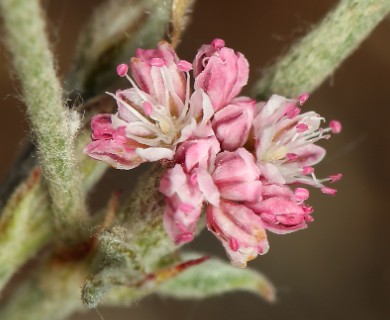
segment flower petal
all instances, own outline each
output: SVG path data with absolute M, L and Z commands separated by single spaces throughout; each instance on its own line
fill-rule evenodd
M 196 228 L 196 223 L 200 215 L 203 199 L 203 197 L 197 186 L 192 183 L 190 176 L 185 173 L 181 165 L 175 165 L 172 169 L 168 170 L 163 176 L 161 180 L 159 190 L 165 197 L 166 206 L 163 219 L 165 228 L 168 234 L 175 244 L 185 243 L 191 241 Z
M 256 101 L 245 97 L 241 97 L 233 100 L 232 103 L 217 111 L 213 119 L 212 124 L 216 135 L 221 144 L 222 149 L 230 151 L 233 151 L 245 144 L 248 138 L 249 132 L 252 125 Z
M 207 223 L 209 230 L 215 234 L 222 242 L 233 265 L 245 268 L 247 261 L 254 259 L 259 254 L 265 254 L 268 250 L 268 243 L 261 219 L 251 210 L 245 206 L 232 202 L 222 201 L 220 207 L 208 206 L 207 211 Z
M 156 147 L 152 147 L 148 148 L 136 148 L 135 150 L 136 154 L 140 156 L 144 161 L 147 161 L 152 162 L 164 159 L 172 159 L 174 155 L 174 151 L 168 148 Z
M 224 47 L 219 48 L 203 46 L 195 59 L 194 64 L 195 83 L 194 85 L 195 89 L 203 89 L 209 96 L 214 109 L 217 110 L 229 104 L 238 94 L 243 86 L 247 84 L 249 69 L 249 65 L 245 57 L 240 53 L 235 53 L 232 49 Z

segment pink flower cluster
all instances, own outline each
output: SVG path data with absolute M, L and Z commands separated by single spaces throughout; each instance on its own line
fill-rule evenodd
M 253 99 L 239 95 L 242 88 L 247 84 L 249 67 L 246 57 L 225 46 L 224 40 L 216 39 L 209 45 L 202 45 L 192 64 L 178 58 L 173 48 L 167 42 L 162 42 L 153 50 L 137 50 L 136 55 L 130 62 L 131 78 L 128 74 L 129 65 L 123 64 L 117 67 L 118 76 L 126 77 L 132 85 L 130 89 L 120 90 L 111 95 L 117 100 L 118 114 L 103 114 L 95 116 L 92 121 L 92 141 L 84 151 L 93 158 L 107 162 L 116 168 L 131 169 L 146 161 L 169 160 L 170 167 L 162 177 L 159 190 L 165 197 L 164 225 L 169 236 L 177 245 L 193 240 L 197 222 L 204 210 L 206 214 L 207 227 L 222 243 L 233 264 L 245 268 L 247 261 L 267 252 L 269 248 L 266 231 L 283 234 L 306 228 L 308 222 L 312 221 L 312 208 L 304 203 L 309 197 L 309 191 L 301 185 L 317 186 L 323 193 L 334 195 L 336 190 L 326 186 L 325 182 L 333 183 L 341 178 L 341 174 L 332 175 L 319 181 L 314 174 L 313 165 L 321 161 L 326 151 L 314 143 L 342 130 L 339 121 L 331 121 L 326 129 L 320 126 L 324 119 L 314 112 L 301 113 L 301 107 L 308 97 L 306 93 L 294 100 L 274 95 L 266 102 L 258 103 Z M 189 72 L 192 68 L 195 81 L 192 89 Z

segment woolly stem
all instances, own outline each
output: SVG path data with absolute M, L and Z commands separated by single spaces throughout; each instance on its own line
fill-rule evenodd
M 107 229 L 99 235 L 99 255 L 95 262 L 95 274 L 88 279 L 82 290 L 82 297 L 84 305 L 90 308 L 96 307 L 106 294 L 119 284 L 133 284 L 142 274 L 153 272 L 157 269 L 162 258 L 178 249 L 169 238 L 164 230 L 162 218 L 165 205 L 164 200 L 158 189 L 159 181 L 164 170 L 157 164 L 150 167 L 148 171 L 138 179 L 137 187 L 132 193 L 126 204 L 118 212 L 116 221 L 112 227 Z
M 84 193 L 81 187 L 81 175 L 76 165 L 75 154 L 73 146 L 73 141 L 79 125 L 79 120 L 77 114 L 64 108 L 62 104 L 62 90 L 58 79 L 55 73 L 53 58 L 45 31 L 45 26 L 38 0 L 1 0 L 0 5 L 1 13 L 3 17 L 8 45 L 14 59 L 14 67 L 19 77 L 28 114 L 38 150 L 38 153 L 48 188 L 51 196 L 53 208 L 52 212 L 58 227 L 70 230 L 78 227 L 86 214 L 84 198 Z
M 292 97 L 297 96 L 303 92 L 313 92 L 361 43 L 387 14 L 390 10 L 390 0 L 341 0 L 337 7 L 327 14 L 323 20 L 307 35 L 295 44 L 290 50 L 265 72 L 263 76 L 254 87 L 253 94 L 260 98 L 267 98 L 274 93 Z
M 36 254 L 55 234 L 52 230 L 52 222 L 50 219 L 51 212 L 46 189 L 42 181 L 39 168 L 35 168 L 26 181 L 18 187 L 9 199 L 0 216 L 0 292 L 11 277 L 25 262 Z M 84 155 L 80 160 L 80 166 L 84 177 L 82 187 L 87 193 L 95 183 L 102 176 L 105 171 L 106 166 L 104 163 L 95 161 Z M 83 148 L 90 139 L 89 132 L 79 136 L 78 149 Z
M 91 260 L 87 249 L 84 255 L 79 255 L 77 250 L 67 252 L 66 250 L 46 261 L 43 264 L 31 278 L 13 293 L 8 302 L 0 313 L 0 319 L 59 320 L 65 319 L 72 313 L 83 308 L 80 297 L 80 288 L 87 274 Z M 139 199 L 133 204 L 129 204 L 119 215 L 118 219 L 124 223 L 135 223 L 130 232 L 132 249 L 140 258 L 145 260 L 146 266 L 156 266 L 157 260 L 167 253 L 172 252 L 175 248 L 162 229 L 161 212 L 163 205 L 160 197 L 156 197 L 157 191 L 156 187 L 161 171 L 158 166 L 149 171 L 150 176 L 139 184 L 134 194 L 140 197 L 133 196 L 132 199 Z M 114 287 L 111 298 L 110 304 L 131 304 L 134 298 L 139 298 L 149 292 L 136 289 L 125 299 L 121 293 L 123 288 L 119 287 L 117 292 Z M 140 221 L 141 216 L 145 218 L 146 222 Z

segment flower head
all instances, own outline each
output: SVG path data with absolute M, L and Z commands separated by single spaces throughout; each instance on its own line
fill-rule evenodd
M 94 141 L 85 148 L 85 152 L 94 158 L 105 161 L 117 168 L 124 169 L 131 169 L 145 161 L 154 161 L 173 158 L 177 144 L 186 140 L 193 136 L 209 135 L 211 129 L 209 121 L 214 112 L 208 97 L 201 88 L 191 94 L 189 72 L 191 64 L 178 58 L 172 47 L 165 42 L 161 42 L 156 50 L 137 50 L 136 57 L 132 58 L 130 63 L 133 79 L 127 74 L 127 65 L 120 65 L 117 69 L 119 76 L 126 77 L 132 85 L 130 89 L 120 90 L 113 94 L 109 93 L 118 103 L 118 112 L 114 115 L 104 115 L 104 126 L 109 133 L 102 137 L 95 129 L 101 130 L 102 124 L 92 126 Z M 92 122 L 98 124 L 103 120 L 99 114 Z
M 117 101 L 118 111 L 115 115 L 103 114 L 95 116 L 92 121 L 92 142 L 84 149 L 90 156 L 107 162 L 116 168 L 131 169 L 146 161 L 169 160 L 170 167 L 161 177 L 159 189 L 165 199 L 163 222 L 168 235 L 176 245 L 193 241 L 198 220 L 204 210 L 208 228 L 222 243 L 233 265 L 243 267 L 258 255 L 265 254 L 269 248 L 266 232 L 285 234 L 306 228 L 308 223 L 312 221 L 312 208 L 305 203 L 310 193 L 302 184 L 320 188 L 323 193 L 332 195 L 336 193 L 335 189 L 325 186 L 325 182 L 333 183 L 342 177 L 339 173 L 322 180 L 316 179 L 313 166 L 322 160 L 326 150 L 315 143 L 319 140 L 329 138 L 331 133 L 340 133 L 342 124 L 334 120 L 329 123 L 329 127 L 321 128 L 322 117 L 312 111 L 302 113 L 300 108 L 308 98 L 308 94 L 303 94 L 295 100 L 275 95 L 266 102 L 259 103 L 247 97 L 238 96 L 248 79 L 249 65 L 244 56 L 227 47 L 222 39 L 215 39 L 212 43 L 201 47 L 192 65 L 186 61 L 180 60 L 170 45 L 162 41 L 156 49 L 146 50 L 138 49 L 130 65 L 122 64 L 117 67 L 117 75 L 128 78 L 131 88 L 111 94 Z M 194 90 L 191 90 L 189 72 L 192 68 L 195 77 Z
M 297 100 L 291 100 L 281 96 L 274 95 L 265 103 L 258 104 L 255 118 L 253 123 L 255 140 L 255 151 L 258 164 L 262 170 L 266 179 L 271 183 L 286 184 L 300 183 L 318 187 L 326 193 L 331 193 L 330 190 L 335 190 L 324 186 L 322 183 L 327 181 L 334 182 L 338 180 L 331 176 L 329 178 L 320 180 L 315 177 L 313 166 L 322 160 L 326 153 L 325 149 L 315 144 L 318 140 L 330 138 L 330 133 L 339 133 L 341 130 L 341 124 L 336 120 L 331 121 L 329 127 L 323 128 L 319 125 L 326 120 L 316 113 L 312 111 L 301 113 L 300 105 L 309 97 L 305 94 Z M 340 173 L 336 178 L 341 178 Z

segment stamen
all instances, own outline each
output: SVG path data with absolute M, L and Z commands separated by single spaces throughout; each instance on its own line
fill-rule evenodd
M 297 107 L 293 107 L 295 108 L 292 108 L 286 112 L 287 117 L 290 119 L 292 119 L 296 117 L 301 111 L 301 109 Z
M 165 66 L 161 68 L 161 73 L 164 84 L 166 97 L 166 106 L 164 109 L 168 111 L 170 116 L 168 117 L 171 119 L 175 119 L 178 115 L 177 113 L 181 110 L 182 112 L 185 107 L 181 98 L 177 95 L 173 82 L 171 75 L 168 69 Z M 170 108 L 169 97 L 170 97 L 174 100 L 175 104 L 176 110 L 171 110 Z M 182 129 L 180 128 L 176 128 L 176 131 L 180 131 Z M 188 89 L 189 85 L 187 80 L 187 85 L 186 89 Z M 172 111 L 174 111 L 173 115 Z M 176 121 L 179 122 L 181 121 Z
M 339 174 L 331 175 L 328 177 L 330 182 L 333 183 L 340 180 L 341 179 L 343 175 L 341 173 L 337 173 Z
M 307 189 L 303 188 L 296 188 L 294 192 L 297 201 L 304 201 L 308 199 L 309 197 L 309 191 Z
M 314 168 L 310 166 L 305 166 L 304 168 L 303 166 L 302 174 L 304 175 L 308 175 L 314 173 Z
M 169 82 L 167 78 L 167 75 L 168 74 L 169 79 L 169 72 L 167 73 L 166 71 L 166 67 L 160 69 L 162 78 L 164 83 L 165 99 L 165 107 L 168 111 L 169 109 L 169 91 L 176 93 L 173 87 L 173 86 L 172 82 Z M 170 80 L 172 80 L 171 78 Z M 169 90 L 170 89 L 172 90 Z
M 299 104 L 302 105 L 308 100 L 309 96 L 309 94 L 308 93 L 305 93 L 301 94 L 298 98 Z
M 320 187 L 324 187 L 322 183 L 323 181 L 317 179 L 317 178 L 313 172 L 311 175 L 312 179 L 315 184 L 315 187 L 320 188 Z
M 128 110 L 147 126 L 147 128 L 153 130 L 151 131 L 155 131 L 155 128 L 153 123 L 152 123 L 141 114 L 132 107 L 126 102 L 122 99 L 115 95 L 109 92 L 107 92 L 105 93 L 111 96 L 117 101 L 121 102 L 124 106 L 126 106 Z
M 178 61 L 177 66 L 180 71 L 186 72 L 190 71 L 193 67 L 191 63 L 187 61 L 183 60 L 179 60 L 181 61 Z
M 184 106 L 180 115 L 178 119 L 178 122 L 181 122 L 188 112 L 190 101 L 190 77 L 189 72 L 186 72 L 186 90 Z
M 342 126 L 340 122 L 336 120 L 332 120 L 331 122 L 330 120 L 329 126 L 331 130 L 334 134 L 337 134 L 341 132 L 342 128 Z
M 159 145 L 163 139 L 162 140 L 161 134 L 156 134 L 157 136 L 156 138 L 150 139 L 138 136 L 129 133 L 125 133 L 128 138 L 133 140 L 141 144 L 147 145 L 150 146 L 159 146 Z
M 336 194 L 337 190 L 332 188 L 327 187 L 323 187 L 322 189 L 321 187 L 321 192 L 328 195 L 332 195 L 332 196 Z
M 301 133 L 307 131 L 309 129 L 308 125 L 303 123 L 299 123 L 296 127 L 298 133 Z
M 128 70 L 128 65 L 126 64 L 119 64 L 116 69 L 117 73 L 120 77 L 124 77 L 127 74 Z
M 147 96 L 145 95 L 144 91 L 140 90 L 136 83 L 135 83 L 131 77 L 126 74 L 126 77 L 131 84 L 132 86 L 136 91 L 139 96 L 144 100 L 149 100 Z
M 214 39 L 211 43 L 211 44 L 215 49 L 219 49 L 225 47 L 225 41 L 219 38 Z

